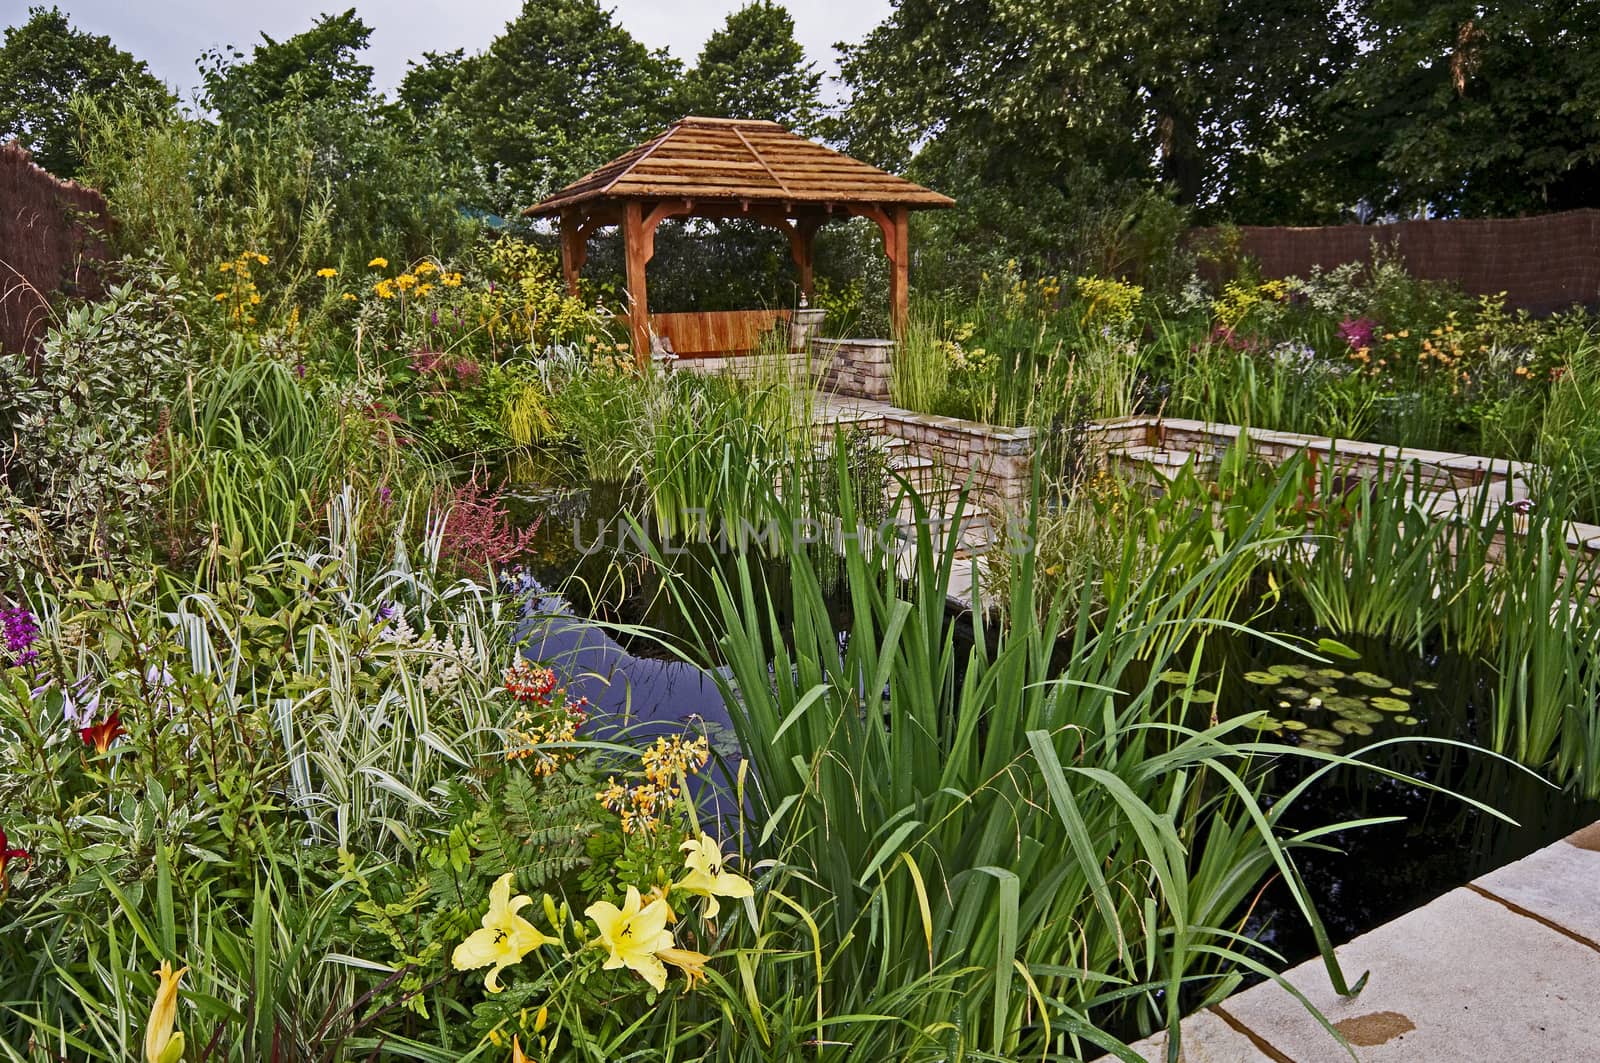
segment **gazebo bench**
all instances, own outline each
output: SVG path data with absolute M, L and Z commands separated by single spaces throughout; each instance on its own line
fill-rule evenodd
M 746 310 L 652 313 L 649 320 L 652 332 L 664 342 L 673 354 L 680 358 L 698 358 L 750 354 L 758 349 L 763 335 L 789 322 L 791 315 L 788 309 L 774 310 Z M 785 336 L 784 347 L 789 347 Z

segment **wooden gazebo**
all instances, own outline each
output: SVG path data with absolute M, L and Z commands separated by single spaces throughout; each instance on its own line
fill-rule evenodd
M 649 357 L 651 325 L 647 299 L 646 267 L 653 255 L 655 229 L 666 218 L 743 218 L 774 226 L 788 235 L 802 294 L 812 298 L 814 234 L 829 220 L 863 216 L 878 224 L 890 264 L 890 315 L 896 333 L 905 327 L 908 311 L 908 213 L 913 209 L 953 207 L 952 199 L 796 135 L 775 122 L 690 116 L 523 212 L 528 216 L 560 219 L 563 269 L 568 291 L 575 293 L 590 237 L 602 227 L 619 226 L 624 236 L 629 323 L 636 356 Z

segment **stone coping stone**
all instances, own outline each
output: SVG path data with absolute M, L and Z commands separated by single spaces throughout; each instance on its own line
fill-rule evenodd
M 1596 976 L 1600 978 L 1600 823 L 1566 840 L 1549 846 L 1479 878 L 1474 885 L 1587 942 L 1595 949 Z M 1595 1054 L 1600 1057 L 1600 1044 L 1596 1044 Z
M 1331 451 L 1339 454 L 1374 457 L 1397 461 L 1414 461 L 1456 471 L 1485 472 L 1503 476 L 1519 476 L 1535 468 L 1529 463 L 1469 454 L 1400 447 L 1363 441 L 1262 429 L 1244 429 L 1236 425 L 1187 419 L 1149 416 L 1137 416 L 1097 422 L 1090 431 L 1138 428 L 1158 428 L 1166 431 L 1211 436 L 1213 441 L 1236 439 L 1245 431 L 1252 441 Z
M 1353 979 L 1371 972 L 1363 992 L 1346 1001 L 1333 992 L 1320 958 L 1298 966 L 1285 975 L 1343 1033 L 1361 1063 L 1452 1063 L 1459 1061 L 1573 1061 L 1595 1059 L 1600 1041 L 1600 952 L 1470 889 L 1463 887 L 1337 949 L 1346 974 Z M 1226 1001 L 1223 1008 L 1270 1047 L 1296 1063 L 1331 1063 L 1352 1058 L 1288 991 L 1268 981 Z
M 994 439 L 1003 442 L 1032 442 L 1038 431 L 1032 426 L 1009 427 L 907 410 L 882 401 L 851 396 L 824 396 L 822 414 L 829 419 L 843 419 L 841 415 L 860 417 L 868 416 L 879 417 L 905 424 L 911 424 Z
M 873 349 L 892 349 L 895 345 L 893 340 L 876 338 L 853 338 L 847 339 L 828 337 L 813 337 L 810 342 L 814 345 L 834 347 L 859 347 Z
M 1183 1020 L 1179 1059 L 1180 1063 L 1272 1063 L 1272 1058 L 1258 1049 L 1246 1035 L 1235 1029 L 1213 1011 L 1203 1010 Z M 1166 1030 L 1129 1046 L 1148 1063 L 1165 1063 L 1168 1039 Z M 1117 1056 L 1103 1055 L 1096 1063 L 1115 1063 Z

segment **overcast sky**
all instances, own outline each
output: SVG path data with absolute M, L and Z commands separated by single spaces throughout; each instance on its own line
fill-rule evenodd
M 232 43 L 247 51 L 262 31 L 279 40 L 307 28 L 318 13 L 342 11 L 353 5 L 374 31 L 365 60 L 374 67 L 379 88 L 391 91 L 405 73 L 407 61 L 426 51 L 482 50 L 522 8 L 521 0 L 275 0 L 249 4 L 238 0 L 0 0 L 0 20 L 9 25 L 24 19 L 27 6 L 55 3 L 79 28 L 110 36 L 117 45 L 147 61 L 155 74 L 187 96 L 198 80 L 193 60 L 205 49 Z M 615 8 L 620 23 L 649 47 L 664 47 L 687 64 L 693 62 L 705 40 L 743 0 L 602 0 Z M 889 13 L 889 0 L 795 0 L 787 5 L 795 20 L 797 36 L 810 57 L 831 74 L 835 68 L 834 42 L 859 40 Z

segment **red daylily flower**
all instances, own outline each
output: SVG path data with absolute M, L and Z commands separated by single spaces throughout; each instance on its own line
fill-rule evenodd
M 85 744 L 93 746 L 98 754 L 104 754 L 114 740 L 127 733 L 120 723 L 119 711 L 113 710 L 109 717 L 100 723 L 82 728 L 80 735 Z
M 31 856 L 28 851 L 9 847 L 9 841 L 4 829 L 0 827 L 0 890 L 9 889 L 7 866 L 12 859 L 31 860 Z

